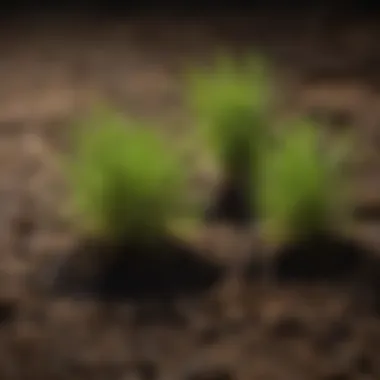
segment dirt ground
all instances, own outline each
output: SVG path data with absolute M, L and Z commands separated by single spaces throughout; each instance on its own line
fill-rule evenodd
M 0 270 L 0 379 L 157 380 L 361 380 L 380 379 L 380 330 L 377 270 L 377 255 L 380 245 L 379 203 L 380 199 L 380 115 L 379 30 L 372 20 L 332 22 L 315 10 L 310 15 L 259 13 L 253 15 L 189 19 L 156 19 L 152 17 L 119 21 L 98 19 L 44 17 L 5 24 L 0 39 L 2 54 L 0 58 L 0 236 L 1 251 Z M 68 150 L 68 129 L 72 120 L 101 98 L 108 99 L 131 114 L 162 123 L 174 133 L 192 124 L 182 102 L 181 70 L 193 61 L 207 61 L 220 47 L 227 47 L 238 56 L 252 46 L 265 54 L 276 64 L 278 95 L 277 116 L 282 117 L 304 111 L 329 124 L 332 133 L 352 127 L 357 135 L 358 146 L 350 170 L 352 183 L 360 208 L 354 238 L 371 251 L 370 259 L 351 261 L 348 279 L 340 281 L 268 281 L 244 275 L 241 270 L 250 254 L 261 251 L 252 233 L 227 226 L 208 226 L 194 245 L 195 253 L 187 253 L 187 260 L 174 259 L 165 266 L 154 266 L 163 276 L 154 275 L 147 263 L 135 263 L 109 281 L 113 285 L 128 277 L 126 301 L 118 298 L 97 300 L 92 281 L 90 249 L 79 255 L 62 277 L 65 288 L 63 292 L 53 291 L 51 287 L 67 257 L 75 250 L 78 239 L 64 218 L 66 189 L 58 159 Z M 201 262 L 207 256 L 224 269 Z M 352 269 L 364 261 L 367 269 L 362 272 Z

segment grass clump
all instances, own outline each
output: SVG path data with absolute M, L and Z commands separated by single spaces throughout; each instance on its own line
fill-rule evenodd
M 195 69 L 190 73 L 187 98 L 191 108 L 195 113 L 197 121 L 197 128 L 201 141 L 205 142 L 206 146 L 217 166 L 228 176 L 235 176 L 248 175 L 252 159 L 257 153 L 257 147 L 261 145 L 267 130 L 268 107 L 271 93 L 266 65 L 262 60 L 256 57 L 251 57 L 240 65 L 231 58 L 224 56 L 219 58 L 214 66 L 209 69 Z
M 300 238 L 308 237 L 340 228 L 347 221 L 348 199 L 345 185 L 341 173 L 341 164 L 347 152 L 347 144 L 333 146 L 331 150 L 322 146 L 321 134 L 317 127 L 307 120 L 299 120 L 287 128 L 273 147 L 262 150 L 260 162 L 259 179 L 256 183 L 259 209 L 265 239 L 272 243 L 279 244 Z
M 79 125 L 80 130 L 75 142 L 75 155 L 70 159 L 69 174 L 73 195 L 73 204 L 78 213 L 78 223 L 88 232 L 105 238 L 118 240 L 125 239 L 151 240 L 166 232 L 170 223 L 183 214 L 186 194 L 186 171 L 183 167 L 179 155 L 169 148 L 160 135 L 140 124 L 124 118 L 110 110 L 102 109 L 91 116 L 83 125 Z

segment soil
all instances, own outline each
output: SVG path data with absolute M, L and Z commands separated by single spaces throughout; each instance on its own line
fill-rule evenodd
M 380 255 L 380 226 L 377 211 L 380 205 L 379 104 L 379 31 L 375 22 L 369 20 L 332 22 L 331 18 L 315 10 L 309 14 L 287 14 L 286 18 L 273 11 L 237 17 L 199 17 L 195 20 L 151 17 L 121 21 L 73 17 L 32 19 L 9 25 L 0 38 L 3 52 L 0 63 L 0 245 L 0 379 L 211 380 L 298 380 L 361 380 L 380 379 Z M 180 70 L 192 61 L 205 62 L 222 46 L 227 46 L 238 56 L 252 46 L 269 56 L 275 63 L 278 100 L 275 117 L 284 118 L 302 111 L 327 122 L 332 141 L 339 131 L 352 128 L 357 135 L 357 149 L 347 171 L 358 203 L 356 226 L 349 241 L 317 239 L 296 249 L 274 252 L 268 267 L 263 266 L 264 251 L 254 232 L 230 222 L 210 221 L 193 244 L 143 252 L 132 246 L 116 248 L 129 251 L 122 261 L 103 260 L 116 249 L 92 244 L 84 245 L 65 217 L 67 190 L 59 160 L 69 149 L 70 122 L 100 98 L 106 98 L 127 112 L 156 122 L 174 138 L 191 125 L 191 117 L 183 106 Z M 209 183 L 207 178 L 198 183 L 207 190 Z M 162 261 L 157 259 L 163 251 L 166 258 Z

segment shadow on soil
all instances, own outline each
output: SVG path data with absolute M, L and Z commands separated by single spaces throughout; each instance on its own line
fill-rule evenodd
M 53 294 L 58 295 L 63 295 L 75 297 L 92 297 L 104 301 L 119 301 L 128 300 L 137 302 L 145 300 L 166 301 L 182 297 L 195 296 L 207 290 L 219 279 L 223 272 L 223 268 L 203 258 L 184 243 L 173 240 L 164 240 L 159 244 L 143 247 L 139 244 L 125 244 L 113 246 L 91 243 L 84 244 L 71 254 L 63 263 L 59 265 L 58 272 L 53 284 Z
M 282 247 L 273 255 L 276 257 L 273 267 L 273 272 L 275 279 L 281 282 L 301 282 L 306 283 L 316 281 L 325 281 L 332 282 L 345 280 L 359 277 L 362 272 L 367 270 L 368 264 L 373 256 L 372 252 L 368 251 L 357 242 L 327 234 L 320 234 Z M 264 275 L 263 265 L 254 258 L 248 266 L 246 273 L 248 279 L 254 279 L 260 275 Z
M 346 290 L 351 292 L 361 304 L 373 311 L 376 315 L 380 316 L 380 259 L 379 255 L 364 247 L 356 241 L 329 235 L 322 234 L 281 248 L 275 255 L 276 259 L 273 265 L 273 276 L 275 281 L 282 286 L 288 284 L 316 285 L 321 284 L 333 286 L 342 284 Z M 259 260 L 253 259 L 249 264 L 245 273 L 248 281 L 256 281 L 265 275 L 265 268 Z
M 322 280 L 326 281 L 343 280 L 355 276 L 364 266 L 369 257 L 369 253 L 357 243 L 346 239 L 328 235 L 321 235 L 309 238 L 294 244 L 291 244 L 285 247 L 278 252 L 278 259 L 276 267 L 276 274 L 278 279 L 285 281 L 299 280 L 304 282 L 309 281 Z

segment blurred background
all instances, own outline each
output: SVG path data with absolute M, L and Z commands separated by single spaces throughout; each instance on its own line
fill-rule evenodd
M 377 71 L 379 56 L 377 41 L 379 32 L 376 18 L 362 4 L 361 9 L 354 4 L 334 2 L 313 2 L 296 5 L 270 1 L 258 1 L 252 4 L 216 7 L 203 2 L 203 7 L 183 4 L 176 7 L 155 3 L 129 3 L 125 5 L 87 1 L 52 3 L 47 2 L 18 4 L 14 1 L 4 8 L 1 27 L 2 54 L 0 72 L 1 78 L 0 119 L 6 121 L 58 118 L 67 116 L 99 94 L 123 103 L 132 110 L 144 109 L 146 113 L 177 113 L 178 109 L 179 73 L 194 60 L 206 60 L 223 47 L 233 54 L 240 54 L 253 49 L 268 56 L 277 66 L 282 81 L 288 82 L 301 98 L 318 97 L 317 92 L 329 92 L 328 96 L 340 98 L 337 102 L 353 101 L 358 108 L 361 96 L 370 96 L 364 103 L 372 102 L 379 79 Z

